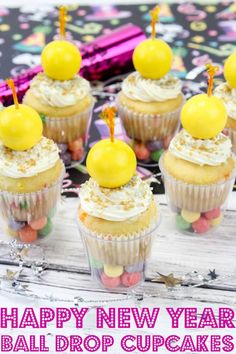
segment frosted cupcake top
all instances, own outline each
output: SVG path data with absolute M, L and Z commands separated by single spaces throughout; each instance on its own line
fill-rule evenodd
M 123 221 L 137 216 L 148 208 L 152 199 L 152 193 L 148 184 L 141 180 L 139 176 L 135 175 L 130 182 L 123 186 L 118 188 L 111 189 L 100 187 L 94 179 L 90 178 L 87 182 L 83 184 L 80 190 L 80 200 L 82 209 L 90 215 L 96 217 L 112 221 Z
M 1 175 L 8 177 L 14 178 L 18 178 L 31 177 L 36 175 L 53 167 L 59 159 L 59 151 L 57 146 L 52 140 L 42 137 L 38 144 L 29 150 L 21 151 L 12 150 L 3 145 L 0 145 L 0 167 Z
M 213 95 L 221 99 L 224 103 L 229 117 L 236 120 L 236 90 L 235 88 L 231 88 L 227 83 L 223 83 L 216 87 L 216 88 Z
M 30 87 L 33 94 L 43 104 L 54 107 L 64 107 L 73 105 L 84 98 L 90 93 L 91 89 L 89 82 L 85 79 L 77 75 L 73 79 L 64 81 L 56 80 L 50 78 L 44 73 L 40 73 L 36 76 L 35 76 L 31 82 Z
M 231 149 L 232 145 L 230 139 L 222 133 L 218 134 L 215 138 L 205 140 L 193 138 L 187 131 L 183 129 L 180 133 L 175 136 L 172 140 L 169 147 L 169 151 L 175 156 L 182 159 L 193 163 L 199 165 L 203 165 L 216 166 L 226 162 L 231 155 L 232 154 Z
M 148 79 L 143 77 L 137 72 L 133 72 L 123 81 L 122 86 L 122 90 L 125 95 L 132 100 L 136 100 L 144 102 L 160 102 L 175 98 L 181 93 L 182 85 L 181 81 L 173 76 L 169 75 L 169 74 L 158 80 Z

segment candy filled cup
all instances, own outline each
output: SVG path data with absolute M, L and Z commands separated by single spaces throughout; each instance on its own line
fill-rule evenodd
M 56 210 L 61 194 L 61 188 L 65 170 L 63 169 L 61 175 L 53 184 L 38 191 L 26 193 L 17 193 L 5 191 L 0 191 L 0 211 L 5 227 L 6 234 L 17 239 L 22 242 L 27 243 L 32 243 L 43 238 L 51 233 L 53 229 L 53 224 L 52 219 L 56 212 Z
M 145 280 L 145 268 L 150 255 L 153 239 L 156 233 L 157 228 L 159 224 L 159 219 L 148 229 L 138 234 L 126 235 L 117 237 L 109 235 L 99 235 L 91 231 L 84 226 L 81 221 L 77 219 L 77 223 L 80 235 L 83 241 L 87 254 L 91 271 L 92 278 L 101 288 L 105 288 L 111 290 L 129 290 L 135 287 Z
M 220 225 L 222 221 L 227 205 L 228 197 L 232 190 L 235 179 L 235 171 L 224 181 L 218 183 L 207 185 L 196 185 L 177 180 L 166 171 L 163 165 L 163 157 L 161 157 L 159 165 L 163 176 L 165 188 L 165 192 L 170 209 L 174 216 L 177 229 L 183 233 L 192 234 L 204 234 Z

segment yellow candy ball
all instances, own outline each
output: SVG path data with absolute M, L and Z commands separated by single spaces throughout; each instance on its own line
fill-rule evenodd
M 91 177 L 95 179 L 98 184 L 103 187 L 110 188 L 116 188 L 126 184 L 130 181 L 134 174 L 136 170 L 136 157 L 133 151 L 125 142 L 116 139 L 112 143 L 110 139 L 104 139 L 95 144 L 89 152 L 87 158 L 86 165 L 89 173 Z
M 201 214 L 196 212 L 192 212 L 184 209 L 181 211 L 181 215 L 183 219 L 189 223 L 192 223 L 196 221 L 200 218 Z
M 205 94 L 198 94 L 189 99 L 183 107 L 181 113 L 181 120 L 183 127 L 189 134 L 198 139 L 209 139 L 213 138 L 224 129 L 227 119 L 227 114 L 226 109 L 222 101 L 216 97 Z
M 151 79 L 159 79 L 166 75 L 170 70 L 172 65 L 173 57 L 172 51 L 170 47 L 167 43 L 160 39 L 153 38 L 149 38 L 141 42 L 135 49 L 133 53 L 133 63 L 135 68 L 143 77 Z
M 38 113 L 32 108 L 26 105 L 20 104 L 18 109 L 13 105 L 6 108 L 0 112 L 0 137 L 4 145 L 13 150 L 17 150 L 22 151 L 32 148 L 36 144 L 37 144 L 42 137 L 43 127 L 42 121 Z
M 119 265 L 112 265 L 104 264 L 104 273 L 109 277 L 118 277 L 122 275 L 124 270 L 123 266 Z
M 215 227 L 219 225 L 220 225 L 221 221 L 222 222 L 223 217 L 222 213 L 219 217 L 214 219 L 210 220 L 210 223 L 211 227 Z
M 236 88 L 236 52 L 235 52 L 229 56 L 225 62 L 224 69 L 224 76 L 226 80 L 231 88 Z
M 60 80 L 69 80 L 73 78 L 78 72 L 81 66 L 82 59 L 79 51 L 75 45 L 67 41 L 63 40 L 57 40 L 47 44 L 42 53 L 41 58 L 42 62 L 42 66 L 46 75 L 53 79 Z

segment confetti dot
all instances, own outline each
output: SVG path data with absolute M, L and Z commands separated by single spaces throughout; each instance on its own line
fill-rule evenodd
M 86 11 L 82 9 L 78 10 L 77 14 L 80 16 L 82 16 L 86 15 Z
M 29 28 L 29 24 L 27 23 L 22 23 L 21 25 L 20 23 L 20 28 L 23 29 L 28 29 Z
M 194 31 L 197 31 L 198 32 L 206 30 L 207 26 L 207 24 L 205 22 L 195 21 L 190 24 L 190 28 Z
M 210 43 L 209 41 L 210 46 L 216 48 L 218 47 L 218 42 L 211 41 Z
M 200 36 L 194 36 L 193 38 L 192 36 L 192 41 L 194 41 L 196 43 L 201 43 L 205 41 L 204 37 Z
M 205 11 L 209 13 L 213 13 L 216 12 L 217 8 L 214 6 L 206 6 L 205 9 Z
M 114 19 L 109 22 L 113 25 L 117 25 L 121 22 L 117 19 Z
M 20 34 L 14 34 L 12 37 L 13 40 L 18 41 L 22 39 L 22 35 Z
M 84 36 L 82 38 L 83 41 L 88 42 L 92 41 L 94 38 L 94 36 L 88 35 Z
M 218 32 L 215 30 L 212 30 L 208 31 L 209 36 L 215 37 L 216 35 L 217 37 Z
M 139 10 L 142 12 L 144 12 L 148 11 L 148 6 L 144 5 L 140 5 L 142 6 L 139 6 Z
M 7 24 L 4 24 L 0 25 L 0 31 L 5 32 L 9 30 L 10 28 L 11 27 Z

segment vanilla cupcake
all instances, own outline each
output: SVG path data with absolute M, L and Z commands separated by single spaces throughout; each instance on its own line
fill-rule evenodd
M 159 221 L 159 212 L 149 185 L 135 174 L 136 164 L 135 156 L 131 148 L 122 141 L 114 139 L 106 139 L 95 144 L 88 154 L 87 166 L 91 179 L 81 186 L 80 193 L 80 203 L 78 211 L 78 225 L 88 253 L 92 275 L 102 286 L 110 289 L 120 287 L 130 288 L 137 284 L 143 279 L 145 264 L 150 254 L 152 239 Z
M 174 137 L 170 144 L 168 151 L 164 153 L 160 162 L 160 166 L 164 179 L 166 193 L 170 206 L 176 217 L 176 222 L 179 229 L 190 232 L 203 233 L 207 232 L 211 228 L 220 224 L 225 209 L 228 196 L 232 189 L 235 177 L 235 161 L 231 149 L 232 145 L 230 139 L 221 132 L 225 125 L 227 116 L 225 108 L 222 102 L 217 98 L 211 94 L 213 79 L 216 69 L 215 67 L 210 66 L 208 70 L 210 78 L 209 83 L 208 94 L 202 94 L 194 96 L 185 104 L 181 113 L 181 119 L 184 129 Z
M 61 156 L 65 164 L 70 164 L 71 160 L 79 161 L 83 159 L 84 155 L 84 149 L 86 145 L 88 132 L 94 101 L 92 96 L 89 82 L 78 75 L 81 65 L 82 60 L 80 52 L 74 44 L 66 40 L 65 26 L 66 20 L 66 8 L 60 7 L 60 39 L 48 43 L 44 49 L 41 56 L 42 66 L 44 72 L 39 74 L 33 79 L 29 89 L 26 93 L 23 102 L 32 107 L 41 115 L 44 125 L 44 135 L 49 138 L 54 140 L 59 146 L 61 152 Z
M 214 92 L 214 95 L 222 100 L 225 105 L 227 112 L 228 117 L 224 132 L 225 133 L 229 136 L 232 142 L 232 144 L 233 152 L 236 153 L 236 88 L 231 88 L 228 83 L 223 83 L 216 87 L 216 88 Z
M 152 21 L 152 37 L 140 43 L 135 49 L 133 55 L 133 63 L 136 71 L 132 73 L 123 81 L 121 91 L 118 95 L 117 100 L 117 105 L 119 114 L 127 134 L 132 140 L 133 148 L 138 159 L 142 161 L 148 162 L 152 160 L 158 162 L 163 150 L 167 149 L 172 138 L 178 130 L 180 125 L 179 120 L 180 111 L 184 101 L 184 96 L 182 93 L 182 84 L 179 79 L 168 73 L 172 65 L 173 55 L 170 46 L 162 40 L 155 37 L 155 22 L 158 17 L 158 6 L 151 11 Z
M 64 174 L 64 165 L 59 156 L 59 151 L 57 145 L 52 141 L 42 136 L 42 132 L 43 128 L 41 119 L 37 112 L 30 107 L 18 103 L 13 80 L 8 80 L 8 84 L 13 92 L 14 105 L 5 108 L 0 114 L 0 130 L 1 134 L 0 157 L 0 212 L 7 226 L 7 231 L 10 235 L 18 238 L 23 242 L 29 243 L 47 235 L 52 231 L 53 225 L 51 219 L 55 213 L 57 204 L 60 199 L 62 181 Z

